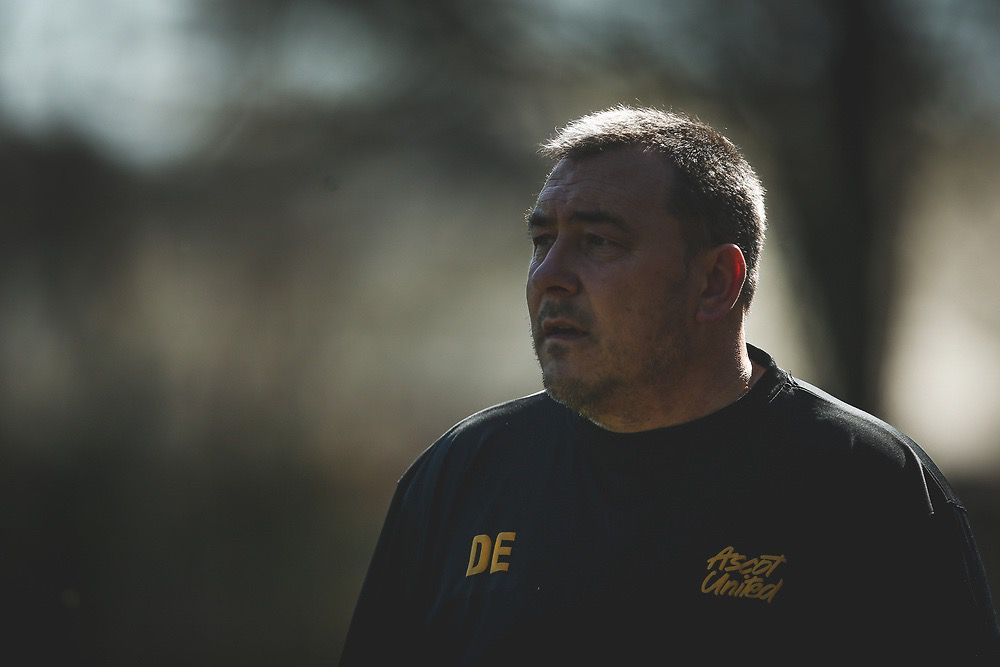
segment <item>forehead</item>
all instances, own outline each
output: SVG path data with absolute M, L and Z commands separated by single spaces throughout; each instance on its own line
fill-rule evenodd
M 552 171 L 538 196 L 535 208 L 554 215 L 569 214 L 576 210 L 599 209 L 630 217 L 650 215 L 658 217 L 666 214 L 666 200 L 669 181 L 669 171 L 663 159 L 658 154 L 637 148 L 629 147 L 574 159 L 562 159 Z

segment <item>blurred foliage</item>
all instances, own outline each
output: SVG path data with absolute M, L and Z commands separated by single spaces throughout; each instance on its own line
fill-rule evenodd
M 520 220 L 547 171 L 533 151 L 552 129 L 583 113 L 622 102 L 676 107 L 720 126 L 745 149 L 769 188 L 773 234 L 794 260 L 792 303 L 781 318 L 809 320 L 809 340 L 787 343 L 808 350 L 825 388 L 877 414 L 883 409 L 895 306 L 907 288 L 900 267 L 920 165 L 999 141 L 1000 13 L 992 1 L 781 2 L 548 0 L 333 3 L 299 1 L 100 3 L 86 9 L 25 1 L 0 6 L 0 297 L 0 408 L 3 589 L 16 651 L 38 664 L 329 664 L 335 660 L 394 482 L 412 458 L 450 425 L 475 409 L 537 389 L 520 292 L 527 249 Z M 951 477 L 968 506 L 995 589 L 1000 592 L 1000 502 L 994 458 L 979 477 Z

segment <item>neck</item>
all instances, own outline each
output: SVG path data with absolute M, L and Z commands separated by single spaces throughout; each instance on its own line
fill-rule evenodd
M 676 425 L 706 416 L 736 402 L 745 395 L 765 371 L 764 367 L 750 361 L 742 329 L 736 338 L 726 345 L 703 345 L 684 361 L 683 368 L 678 368 L 665 383 L 630 392 L 598 414 L 586 415 L 591 421 L 605 429 L 615 432 L 635 432 Z

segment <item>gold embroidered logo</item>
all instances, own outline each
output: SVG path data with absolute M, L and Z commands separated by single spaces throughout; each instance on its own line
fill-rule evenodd
M 513 542 L 516 537 L 516 532 L 498 532 L 494 543 L 487 534 L 473 536 L 466 577 L 482 573 L 489 567 L 490 574 L 509 570 L 509 563 L 500 560 L 500 558 L 511 554 L 512 547 L 505 546 L 505 542 Z
M 787 562 L 784 555 L 775 555 L 763 554 L 753 558 L 747 559 L 746 555 L 736 552 L 733 546 L 727 546 L 714 556 L 706 560 L 708 572 L 701 585 L 701 592 L 706 594 L 763 600 L 770 604 L 783 585 L 783 579 L 778 579 L 775 583 L 771 578 L 780 565 Z

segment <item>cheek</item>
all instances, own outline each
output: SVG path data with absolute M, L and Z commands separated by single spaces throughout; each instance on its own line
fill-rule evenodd
M 665 329 L 670 329 L 676 321 L 681 307 L 676 294 L 670 294 L 663 289 L 653 290 L 647 286 L 643 288 L 634 286 L 621 288 L 609 294 L 609 299 L 605 301 L 606 320 L 614 324 L 613 328 L 633 339 L 648 343 L 662 336 Z

